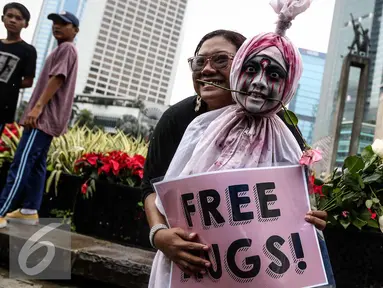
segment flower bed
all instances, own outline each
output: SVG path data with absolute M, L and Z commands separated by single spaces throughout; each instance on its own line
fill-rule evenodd
M 336 169 L 327 180 L 311 179 L 312 190 L 319 205 L 318 209 L 328 211 L 329 222 L 325 231 L 325 236 L 335 278 L 338 287 L 383 287 L 383 276 L 381 272 L 380 263 L 383 258 L 383 208 L 381 204 L 383 200 L 383 152 L 383 143 L 378 140 L 373 144 L 365 148 L 360 156 L 350 156 L 346 158 L 342 169 Z
M 49 152 L 47 163 L 48 169 L 46 187 L 40 211 L 40 217 L 50 217 L 69 218 L 73 228 L 77 232 L 128 245 L 136 245 L 146 248 L 150 247 L 148 240 L 149 228 L 142 208 L 140 186 L 143 173 L 143 166 L 147 149 L 147 143 L 141 139 L 135 139 L 120 132 L 114 135 L 98 131 L 94 132 L 86 128 L 73 127 L 67 134 L 54 139 Z M 17 147 L 23 129 L 14 124 L 8 125 L 0 143 L 0 189 L 4 186 L 8 169 Z
M 131 187 L 139 187 L 143 176 L 145 158 L 141 155 L 135 155 L 132 157 L 126 153 L 121 151 L 111 151 L 113 152 L 99 153 L 88 153 L 75 162 L 75 173 L 84 177 L 87 179 L 82 186 L 81 193 L 86 197 L 96 191 L 95 181 L 100 180 L 113 184 L 122 184 Z
M 74 221 L 78 232 L 96 236 L 121 243 L 127 243 L 144 247 L 151 247 L 148 240 L 149 228 L 142 208 L 141 199 L 141 191 L 139 187 L 143 176 L 143 171 L 145 159 L 143 156 L 139 155 L 130 156 L 126 153 L 121 151 L 114 151 L 103 153 L 88 153 L 75 162 L 75 172 L 83 177 L 84 181 L 81 187 L 81 194 L 83 197 L 78 199 L 76 205 Z
M 342 170 L 335 170 L 328 181 L 322 182 L 317 181 L 316 188 L 319 193 L 316 194 L 320 210 L 328 211 L 330 224 L 335 225 L 340 225 L 347 229 L 350 225 L 359 229 L 374 229 L 377 231 L 383 230 L 383 207 L 381 204 L 383 200 L 383 158 L 377 153 L 374 144 L 364 148 L 361 156 L 348 156 L 345 160 Z

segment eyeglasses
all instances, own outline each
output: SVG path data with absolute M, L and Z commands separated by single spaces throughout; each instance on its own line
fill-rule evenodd
M 222 52 L 218 52 L 213 54 L 209 56 L 203 56 L 201 55 L 189 58 L 188 61 L 192 72 L 199 72 L 203 70 L 209 60 L 212 67 L 217 70 L 224 69 L 228 67 L 229 63 L 234 57 L 234 55 L 229 53 Z

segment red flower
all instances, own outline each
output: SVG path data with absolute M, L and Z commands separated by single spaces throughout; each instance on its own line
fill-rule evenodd
M 6 124 L 6 126 L 12 134 L 13 134 L 17 137 L 19 137 L 19 133 L 15 125 L 16 124 Z M 3 134 L 9 138 L 11 138 L 12 137 L 10 133 L 9 133 L 7 129 L 4 129 Z
M 371 219 L 374 219 L 372 220 L 376 219 L 377 214 L 374 212 L 372 212 L 372 210 L 368 208 L 369 211 L 371 215 Z
M 81 188 L 81 192 L 82 194 L 86 194 L 87 193 L 88 185 L 86 181 L 82 186 Z
M 315 194 L 319 194 L 321 197 L 324 196 L 322 189 L 322 185 L 318 186 L 319 185 L 314 185 L 313 188 L 313 193 Z
M 120 165 L 117 161 L 113 160 L 110 160 L 111 166 L 112 164 L 113 172 L 115 175 L 118 175 L 120 167 Z
M 109 164 L 104 164 L 101 168 L 100 167 L 101 171 L 107 174 L 108 174 L 111 169 L 111 165 Z
M 311 189 L 311 193 L 309 194 L 317 194 L 321 196 L 319 197 L 323 197 L 324 195 L 322 189 L 323 185 L 315 185 L 315 178 L 312 174 L 309 178 L 309 185 Z
M 143 179 L 144 170 L 142 169 L 141 168 L 138 172 L 138 176 L 141 178 L 139 179 Z
M 4 152 L 9 150 L 10 149 L 4 146 L 0 146 L 0 152 Z
M 141 155 L 136 154 L 133 158 L 136 162 L 143 166 L 145 162 L 145 158 Z
M 136 169 L 132 171 L 132 174 L 135 175 L 139 176 L 141 180 L 143 177 L 143 171 L 144 173 L 143 169 Z
M 8 148 L 4 141 L 0 139 L 0 152 L 4 152 L 10 150 L 9 147 Z
M 99 157 L 97 156 L 91 156 L 87 158 L 88 163 L 92 165 L 92 166 L 96 166 L 97 165 L 97 161 Z
M 342 214 L 343 217 L 346 218 L 349 216 L 349 212 L 347 211 L 343 211 Z
M 114 170 L 118 170 L 119 168 L 119 164 L 116 160 L 112 159 L 111 158 L 110 162 Z
M 312 174 L 310 177 L 309 175 L 309 182 L 310 184 L 314 185 L 315 178 Z
M 75 166 L 76 171 L 86 168 L 84 172 L 87 174 L 97 171 L 99 175 L 106 176 L 116 182 L 123 183 L 127 182 L 129 178 L 138 176 L 141 180 L 143 177 L 143 171 L 145 159 L 142 155 L 135 155 L 132 157 L 128 154 L 122 151 L 111 151 L 107 153 L 88 153 L 83 155 L 82 158 L 76 161 Z

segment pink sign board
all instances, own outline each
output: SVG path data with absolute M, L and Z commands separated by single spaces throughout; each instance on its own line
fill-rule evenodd
M 179 227 L 189 232 L 197 232 L 201 242 L 212 247 L 207 255 L 200 255 L 209 258 L 212 264 L 205 275 L 188 277 L 176 265 L 172 265 L 171 288 L 217 287 L 221 288 L 238 287 L 265 287 L 269 288 L 296 287 L 316 287 L 328 284 L 315 228 L 304 220 L 305 213 L 310 209 L 307 186 L 303 168 L 299 166 L 289 166 L 287 167 L 259 168 L 217 172 L 195 175 L 154 184 L 155 189 L 161 200 L 166 212 L 166 217 L 170 227 Z

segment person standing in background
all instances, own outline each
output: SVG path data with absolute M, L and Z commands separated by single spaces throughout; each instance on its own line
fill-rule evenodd
M 27 43 L 20 36 L 22 29 L 27 28 L 30 20 L 30 14 L 27 8 L 20 3 L 12 2 L 4 6 L 3 10 L 2 21 L 7 31 L 7 39 L 0 39 L 0 137 L 7 123 L 13 123 L 19 98 L 20 89 L 32 87 L 35 75 L 37 54 L 35 48 Z
M 6 227 L 7 220 L 32 225 L 38 224 L 39 218 L 37 213 L 40 208 L 43 194 L 46 174 L 46 160 L 52 139 L 66 133 L 71 114 L 75 93 L 76 80 L 78 67 L 78 54 L 73 42 L 79 30 L 79 21 L 76 16 L 71 13 L 64 11 L 58 14 L 50 14 L 47 18 L 53 21 L 52 31 L 58 45 L 47 58 L 27 108 L 23 116 L 20 124 L 24 126 L 24 131 L 16 152 L 14 159 L 9 171 L 6 184 L 0 195 L 0 228 Z M 22 208 L 8 214 L 3 218 L 5 214 L 20 197 L 23 196 L 23 203 Z

